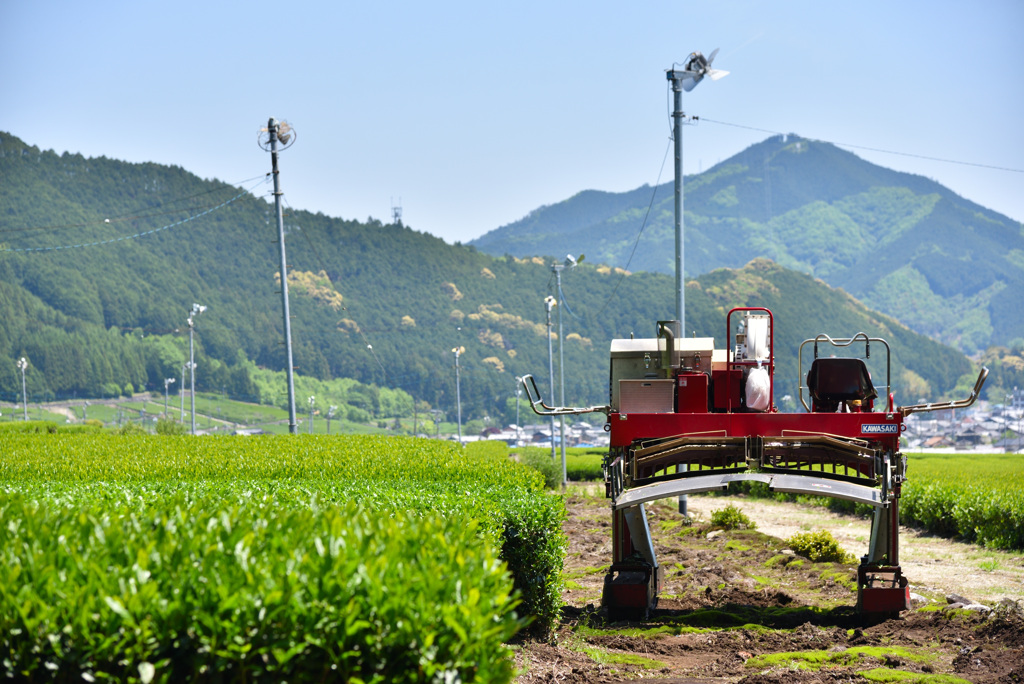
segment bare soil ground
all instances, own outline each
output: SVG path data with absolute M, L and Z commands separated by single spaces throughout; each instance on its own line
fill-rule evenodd
M 599 606 L 604 572 L 611 559 L 610 507 L 599 484 L 573 486 L 568 499 L 565 607 L 561 624 L 548 641 L 529 641 L 515 645 L 520 682 L 564 682 L 609 683 L 652 679 L 664 682 L 743 682 L 748 684 L 822 682 L 909 681 L 1024 682 L 1024 558 L 901 530 L 901 562 L 914 594 L 922 598 L 897 618 L 866 623 L 856 613 L 855 564 L 813 563 L 787 551 L 786 539 L 797 532 L 828 529 L 855 558 L 867 551 L 869 520 L 837 515 L 817 507 L 737 497 L 689 497 L 690 525 L 685 524 L 672 500 L 648 507 L 648 517 L 664 577 L 659 605 L 644 622 L 609 622 Z M 711 512 L 731 504 L 743 510 L 756 524 L 756 529 L 724 531 L 709 537 Z M 994 609 L 988 612 L 949 608 L 946 597 L 954 593 Z

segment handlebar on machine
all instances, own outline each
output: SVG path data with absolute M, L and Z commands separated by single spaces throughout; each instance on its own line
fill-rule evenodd
M 537 414 L 546 416 L 565 415 L 578 415 L 586 413 L 598 412 L 607 414 L 611 408 L 606 405 L 602 406 L 580 407 L 554 407 L 546 405 L 542 399 L 533 376 L 528 374 L 521 377 L 521 382 L 529 400 L 533 411 Z
M 974 387 L 970 395 L 967 399 L 953 401 L 940 403 L 933 403 L 914 405 L 899 408 L 901 414 L 905 417 L 913 413 L 970 407 L 978 397 L 990 370 L 986 367 L 982 367 Z

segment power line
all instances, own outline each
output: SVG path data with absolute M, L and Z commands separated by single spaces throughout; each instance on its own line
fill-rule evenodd
M 628 268 L 634 256 L 643 233 L 647 224 L 650 213 L 653 205 L 670 149 L 671 149 L 673 140 L 670 136 L 659 172 L 657 179 L 652 189 L 652 194 L 640 229 L 634 243 L 630 256 L 616 285 L 608 299 L 598 312 L 596 317 L 599 317 L 615 297 L 620 286 L 627 274 Z
M 190 222 L 207 215 L 228 205 L 249 194 L 251 190 L 243 190 L 242 192 L 220 204 L 176 222 L 157 228 L 129 235 L 86 243 L 48 247 L 26 248 L 10 248 L 6 247 L 0 248 L 0 252 L 36 252 L 51 251 L 103 245 L 138 238 L 173 228 Z
M 838 142 L 816 138 L 805 138 L 799 136 L 808 141 L 826 143 L 841 147 L 863 150 L 945 163 L 1018 173 L 1024 173 L 1024 169 L 998 166 L 936 157 L 853 144 Z M 775 135 L 787 135 L 783 132 L 727 122 L 701 117 L 701 121 Z
M 67 224 L 57 224 L 45 226 L 36 226 L 17 228 L 0 229 L 0 233 L 10 233 L 67 229 L 109 224 L 118 222 L 138 220 L 166 215 L 180 210 L 170 210 L 143 214 L 111 217 L 100 220 Z M 265 174 L 243 180 L 236 183 L 226 184 L 222 186 L 198 193 L 168 200 L 161 202 L 156 206 L 164 206 L 181 202 L 228 189 L 234 189 L 246 183 L 263 178 L 269 174 Z

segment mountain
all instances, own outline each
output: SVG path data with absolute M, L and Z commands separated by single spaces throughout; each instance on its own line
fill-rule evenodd
M 178 377 L 188 356 L 187 317 L 194 301 L 209 308 L 194 320 L 198 389 L 247 398 L 253 391 L 254 365 L 279 370 L 285 368 L 276 228 L 265 179 L 246 189 L 197 177 L 180 168 L 42 151 L 0 132 L 0 390 L 3 400 L 20 401 L 21 378 L 14 361 L 23 355 L 31 362 L 26 378 L 30 398 L 116 396 L 128 390 L 163 390 L 163 379 Z M 349 398 L 377 417 L 385 410 L 370 394 L 378 387 L 398 388 L 454 416 L 456 393 L 453 347 L 463 346 L 460 391 L 464 418 L 501 414 L 517 391 L 515 377 L 532 372 L 544 388 L 548 365 L 544 298 L 551 293 L 552 270 L 544 260 L 489 256 L 468 245 L 452 245 L 403 225 L 350 221 L 290 208 L 285 219 L 295 363 L 300 374 L 321 379 L 352 378 L 362 383 Z M 764 260 L 754 260 L 738 269 L 714 271 L 688 284 L 687 331 L 724 340 L 725 314 L 732 305 L 769 306 L 776 313 L 777 393 L 797 394 L 796 354 L 800 341 L 821 332 L 844 337 L 859 331 L 888 338 L 893 347 L 893 377 L 898 396 L 940 398 L 972 369 L 965 355 L 922 336 L 810 276 Z M 656 320 L 671 318 L 673 279 L 663 274 L 634 273 L 586 263 L 562 274 L 564 305 L 559 308 L 564 335 L 566 399 L 575 405 L 607 402 L 608 349 L 611 338 L 654 335 Z
M 758 257 L 767 257 L 788 268 L 805 272 L 846 290 L 869 306 L 899 319 L 918 332 L 971 353 L 1024 336 L 1024 225 L 969 201 L 929 179 L 880 167 L 827 143 L 806 140 L 793 135 L 772 137 L 685 181 L 685 267 L 688 278 L 720 268 L 737 268 Z M 635 270 L 674 273 L 674 225 L 672 183 L 653 188 L 646 186 L 624 193 L 585 191 L 557 204 L 539 208 L 521 220 L 490 232 L 470 243 L 486 253 L 517 255 L 585 253 L 588 259 Z M 639 241 L 635 241 L 653 196 L 650 217 Z

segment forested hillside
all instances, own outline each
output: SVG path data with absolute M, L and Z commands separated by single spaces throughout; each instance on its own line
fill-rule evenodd
M 254 365 L 279 370 L 284 366 L 276 230 L 261 176 L 240 187 L 198 178 L 179 168 L 41 151 L 7 134 L 0 134 L 0 357 L 0 397 L 11 402 L 20 397 L 21 379 L 14 362 L 22 355 L 29 359 L 28 392 L 34 398 L 109 396 L 146 389 L 162 392 L 164 378 L 179 377 L 188 353 L 187 314 L 194 301 L 209 308 L 196 318 L 197 388 L 252 399 Z M 460 360 L 463 417 L 500 414 L 516 391 L 515 377 L 530 372 L 544 379 L 548 368 L 544 299 L 552 290 L 550 261 L 487 256 L 470 246 L 452 245 L 402 225 L 344 220 L 289 208 L 286 217 L 295 362 L 298 373 L 324 379 L 348 376 L 365 384 L 354 389 L 396 387 L 453 415 L 456 394 L 453 347 L 467 348 Z M 893 346 L 896 389 L 917 398 L 940 398 L 971 370 L 964 355 L 922 337 L 808 276 L 762 260 L 735 271 L 718 270 L 688 284 L 687 332 L 716 337 L 722 347 L 727 309 L 735 305 L 767 305 L 776 312 L 777 394 L 796 394 L 796 351 L 800 341 L 821 332 L 842 336 L 862 330 L 888 338 Z M 613 337 L 653 336 L 656 322 L 673 312 L 672 279 L 666 275 L 622 272 L 586 263 L 563 273 L 566 396 L 568 402 L 592 404 L 607 402 L 608 344 Z M 370 414 L 378 410 L 371 398 L 363 402 Z
M 758 257 L 767 257 L 784 266 L 816 276 L 909 325 L 913 329 L 971 354 L 1024 336 L 1024 226 L 956 195 L 932 180 L 879 167 L 830 144 L 805 140 L 795 136 L 777 136 L 751 147 L 703 173 L 685 180 L 685 268 L 689 278 L 722 267 L 737 268 Z M 625 268 L 655 189 L 646 186 L 626 193 L 584 192 L 555 205 L 540 208 L 519 221 L 486 234 L 471 243 L 487 253 L 522 256 L 584 252 L 594 260 Z M 651 214 L 628 269 L 672 273 L 674 269 L 674 223 L 672 182 L 658 187 Z

